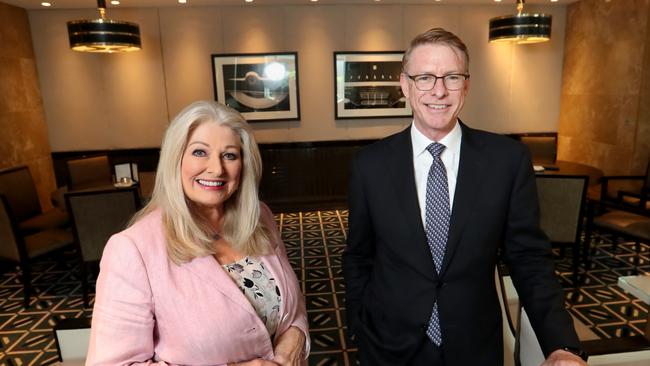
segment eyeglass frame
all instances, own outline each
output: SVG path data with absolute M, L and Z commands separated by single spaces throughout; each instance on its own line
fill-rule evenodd
M 462 86 L 457 89 L 451 89 L 447 87 L 445 80 L 446 77 L 453 76 L 460 76 L 464 77 L 463 83 L 470 78 L 470 74 L 466 73 L 467 74 L 457 73 L 453 73 L 441 76 L 438 76 L 434 74 L 430 74 L 426 73 L 424 74 L 410 75 L 404 72 L 403 74 L 413 81 L 416 88 L 421 91 L 429 91 L 434 89 L 438 79 L 442 79 L 443 85 L 448 91 L 455 91 L 460 90 L 463 88 Z M 434 81 L 432 87 L 429 89 L 420 89 L 417 85 L 416 77 L 425 76 L 433 77 Z

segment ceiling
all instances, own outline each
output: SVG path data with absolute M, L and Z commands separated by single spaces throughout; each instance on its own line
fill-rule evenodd
M 163 7 L 186 6 L 243 5 L 251 6 L 260 5 L 281 5 L 312 4 L 313 6 L 339 4 L 433 4 L 431 5 L 440 4 L 455 5 L 470 4 L 474 5 L 481 4 L 491 4 L 502 5 L 510 3 L 515 7 L 516 0 L 503 0 L 499 3 L 492 0 L 384 0 L 377 1 L 375 0 L 320 0 L 317 2 L 310 2 L 310 0 L 255 0 L 251 3 L 245 3 L 244 0 L 187 0 L 187 4 L 179 4 L 177 0 L 120 0 L 121 5 L 111 5 L 110 0 L 106 0 L 108 8 L 125 7 Z M 96 0 L 47 0 L 53 5 L 49 7 L 44 7 L 40 4 L 43 0 L 0 0 L 1 2 L 28 9 L 53 9 L 95 8 L 97 3 Z M 550 0 L 527 0 L 525 4 L 542 4 L 556 6 L 563 6 L 579 0 L 559 0 L 555 3 Z

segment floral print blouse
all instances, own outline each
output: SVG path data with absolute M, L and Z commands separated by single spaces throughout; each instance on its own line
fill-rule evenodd
M 281 295 L 274 278 L 271 277 L 271 273 L 265 268 L 263 263 L 258 259 L 250 257 L 246 257 L 238 261 L 222 266 L 242 291 L 247 298 L 266 327 L 272 339 L 274 337 L 280 318 L 279 312 L 281 301 Z

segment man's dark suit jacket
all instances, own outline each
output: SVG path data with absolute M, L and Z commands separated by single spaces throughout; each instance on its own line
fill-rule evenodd
M 442 348 L 446 365 L 499 365 L 503 363 L 501 314 L 495 287 L 494 273 L 499 247 L 510 270 L 513 281 L 546 355 L 561 347 L 580 347 L 570 317 L 564 308 L 563 292 L 554 274 L 549 242 L 539 227 L 539 211 L 534 174 L 528 150 L 524 145 L 507 137 L 472 129 L 461 123 L 462 133 L 459 167 L 447 247 L 440 276 L 436 273 L 422 223 L 415 184 L 410 128 L 362 149 L 352 162 L 349 195 L 349 234 L 347 247 L 343 257 L 343 268 L 346 285 L 346 305 L 349 329 L 357 336 L 361 365 L 410 365 L 410 359 L 426 340 L 425 332 L 434 303 L 437 299 L 443 340 Z

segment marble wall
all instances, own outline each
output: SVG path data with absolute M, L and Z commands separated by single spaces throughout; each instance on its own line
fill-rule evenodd
M 4 45 L 0 57 L 0 135 L 0 169 L 24 165 L 29 167 L 38 190 L 42 207 L 46 208 L 51 207 L 49 195 L 56 187 L 53 171 L 48 133 L 40 90 L 27 13 L 24 9 L 8 5 L 0 2 L 0 45 Z
M 650 8 L 648 0 L 582 0 L 568 6 L 567 15 L 563 80 L 561 92 L 558 159 L 581 162 L 599 167 L 608 175 L 631 174 L 644 174 L 650 154 L 650 30 Z

